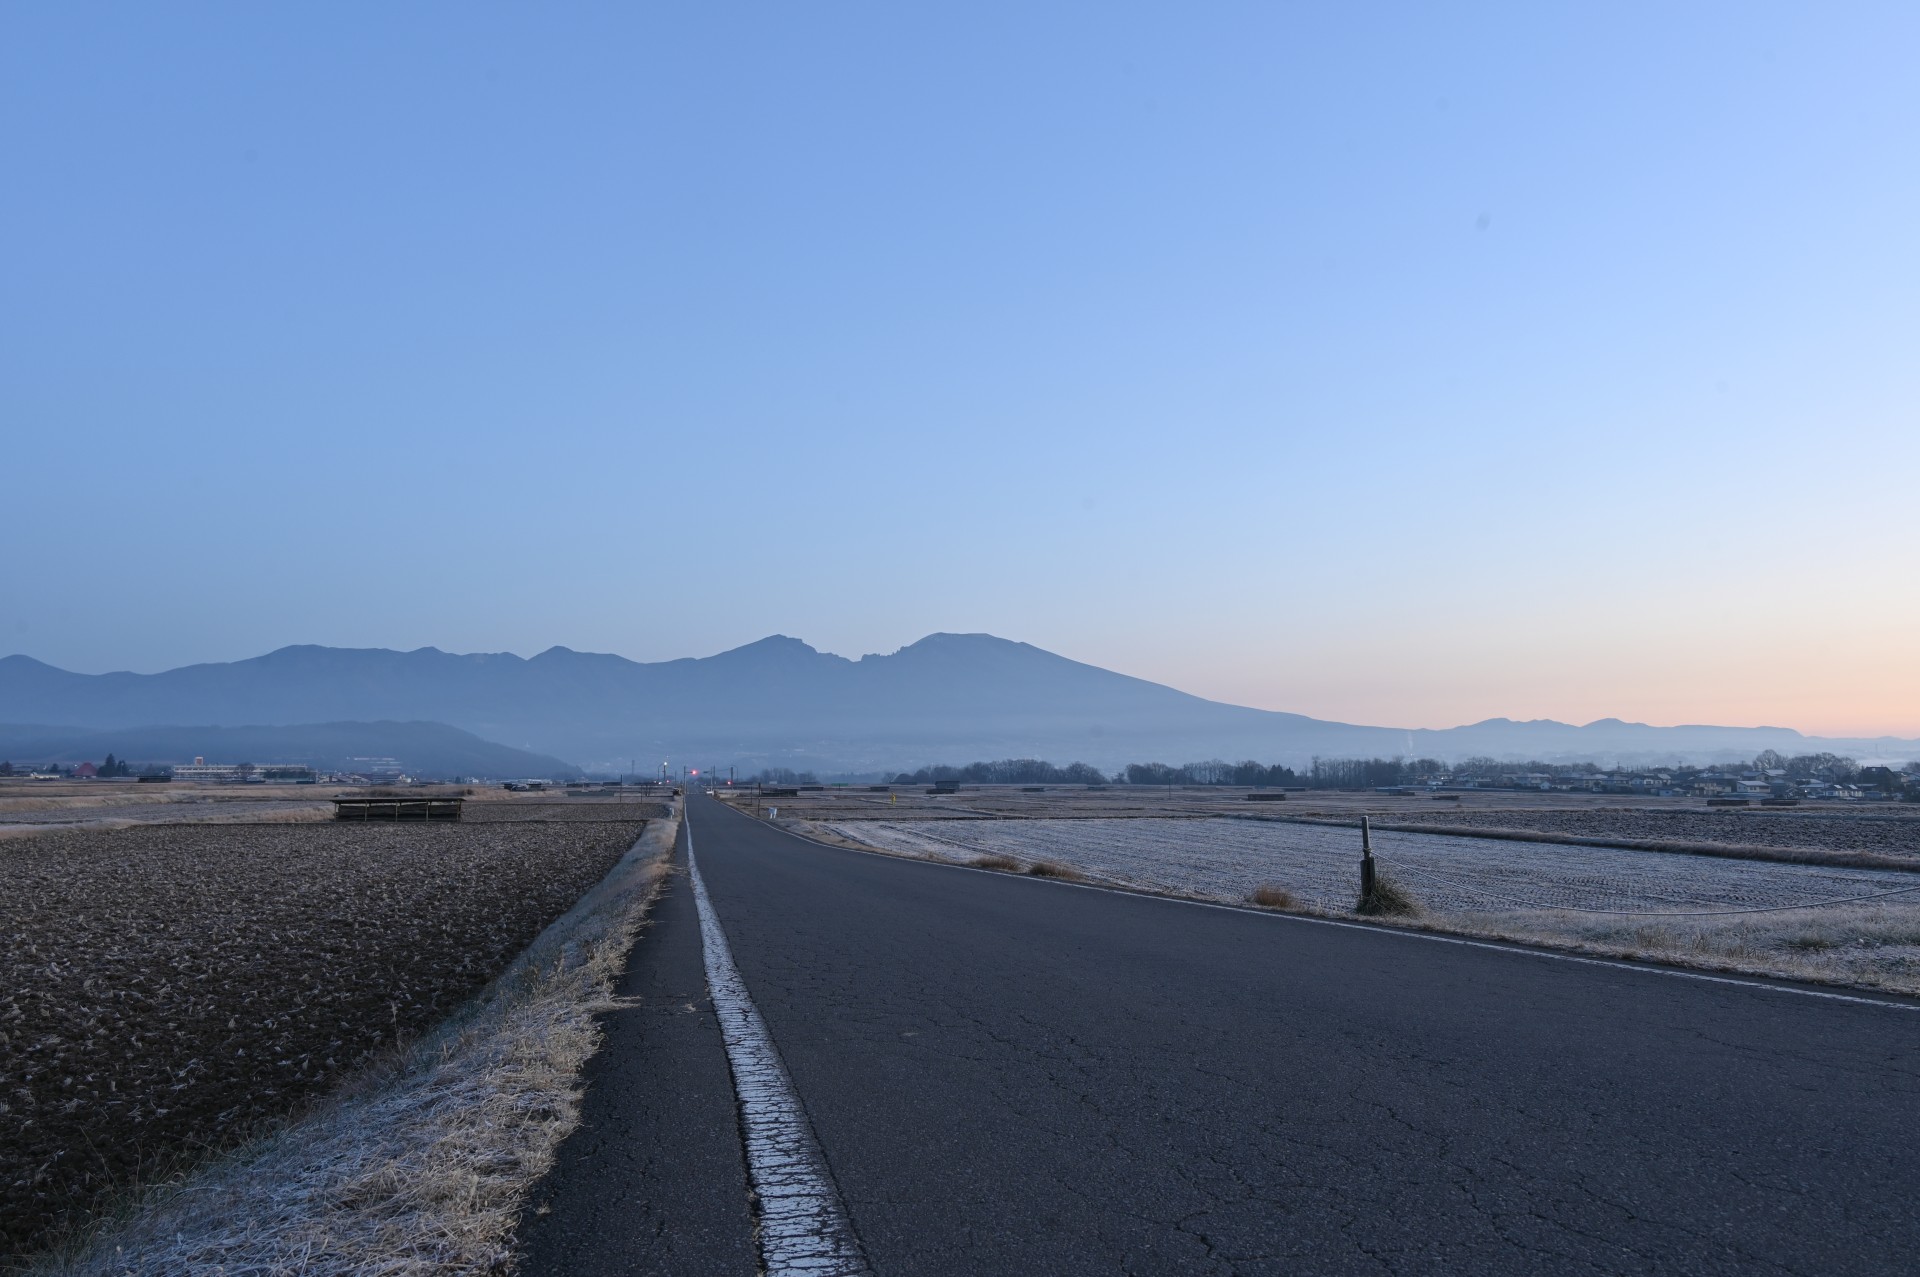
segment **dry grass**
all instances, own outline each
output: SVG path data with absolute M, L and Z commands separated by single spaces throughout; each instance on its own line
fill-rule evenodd
M 53 833 L 70 831 L 76 828 L 95 830 L 122 829 L 134 826 L 137 822 L 125 819 L 102 819 L 86 821 L 82 824 L 66 823 L 0 824 L 0 841 L 38 837 Z
M 146 785 L 111 782 L 38 782 L 28 786 L 13 783 L 0 789 L 0 813 L 96 809 L 123 805 L 196 804 L 244 804 L 267 802 L 308 801 L 330 796 L 337 791 L 327 787 L 279 785 L 202 787 L 189 785 Z
M 1081 880 L 1084 876 L 1079 870 L 1057 861 L 1047 860 L 1036 860 L 1025 867 L 1025 873 L 1031 876 L 1071 881 Z
M 503 1271 L 510 1262 L 511 1233 L 529 1188 L 550 1167 L 557 1146 L 578 1123 L 581 1068 L 600 1042 L 595 1014 L 614 1005 L 613 987 L 664 873 L 677 822 L 659 822 L 575 908 L 553 924 L 481 995 L 434 1033 L 285 1129 L 187 1177 L 154 1189 L 119 1221 L 29 1270 L 38 1277 L 92 1277 L 178 1273 L 439 1274 Z
M 1422 912 L 1419 902 L 1403 887 L 1384 872 L 1377 872 L 1372 892 L 1359 897 L 1354 907 L 1354 912 L 1367 916 L 1412 917 Z
M 1521 942 L 1609 957 L 1644 959 L 1715 971 L 1764 975 L 1920 995 L 1920 920 L 1910 908 L 1864 905 L 1745 915 L 1646 917 L 1610 915 L 1570 915 L 1549 911 L 1447 914 L 1422 920 L 1431 929 Z
M 1009 856 L 997 854 L 990 854 L 976 857 L 970 863 L 974 868 L 1008 872 L 1021 872 L 1024 867 L 1020 861 Z
M 329 805 L 256 811 L 232 811 L 198 816 L 187 813 L 171 813 L 162 820 L 109 815 L 67 822 L 40 822 L 8 825 L 0 817 L 0 840 L 28 838 L 76 830 L 110 830 L 162 825 L 253 824 L 303 824 L 332 821 L 332 811 Z
M 234 811 L 194 818 L 176 817 L 168 823 L 236 823 L 291 824 L 323 822 L 333 820 L 333 807 L 329 804 L 260 812 Z
M 332 806 L 319 804 L 296 806 L 280 803 L 208 805 L 202 810 L 177 805 L 159 810 L 127 805 L 53 809 L 72 816 L 64 820 L 22 819 L 9 823 L 5 815 L 0 815 L 0 838 L 30 837 L 45 833 L 79 829 L 91 830 L 122 829 L 143 826 L 226 824 L 300 824 L 332 820 Z M 35 813 L 15 813 L 24 817 Z
M 11 813 L 81 810 L 90 810 L 138 803 L 142 805 L 175 804 L 210 800 L 206 795 L 192 792 L 171 791 L 165 787 L 144 786 L 87 793 L 12 795 L 0 796 L 0 816 Z
M 1297 902 L 1293 894 L 1285 888 L 1271 883 L 1258 885 L 1249 893 L 1248 902 L 1256 906 L 1279 909 L 1295 908 Z
M 168 794 L 156 794 L 152 796 L 136 793 L 115 793 L 83 796 L 12 796 L 0 797 L 0 817 L 14 813 L 61 811 L 72 809 L 95 809 L 141 801 L 160 803 L 181 802 L 184 796 Z

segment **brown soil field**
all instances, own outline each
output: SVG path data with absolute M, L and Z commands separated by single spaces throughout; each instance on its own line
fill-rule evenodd
M 358 1068 L 430 1027 L 479 990 L 616 863 L 642 830 L 640 821 L 446 824 L 186 824 L 57 831 L 0 845 L 0 1068 L 0 1256 L 24 1253 L 85 1222 L 118 1191 L 233 1142 L 294 1112 Z

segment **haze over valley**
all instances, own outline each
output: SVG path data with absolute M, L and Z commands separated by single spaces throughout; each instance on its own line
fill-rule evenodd
M 441 723 L 489 741 L 607 775 L 654 768 L 663 756 L 748 772 L 769 766 L 879 776 L 932 764 L 1015 757 L 1087 762 L 1107 772 L 1138 761 L 1251 760 L 1300 767 L 1316 756 L 1659 763 L 1746 760 L 1769 748 L 1790 755 L 1829 750 L 1876 762 L 1920 757 L 1914 739 L 1813 739 L 1783 726 L 1655 726 L 1607 720 L 1582 725 L 1493 719 L 1443 730 L 1348 724 L 1219 703 L 987 634 L 934 634 L 890 654 L 846 659 L 781 635 L 708 657 L 649 663 L 555 647 L 533 656 L 299 646 L 244 661 L 190 666 L 157 674 L 75 675 L 22 656 L 0 659 L 0 725 L 0 753 L 23 737 L 19 724 L 57 724 L 69 740 L 85 738 L 82 729 L 123 731 L 169 725 L 176 750 L 195 724 L 249 727 L 256 751 L 274 744 L 273 726 L 407 719 Z M 538 760 L 504 753 L 481 774 L 526 774 Z

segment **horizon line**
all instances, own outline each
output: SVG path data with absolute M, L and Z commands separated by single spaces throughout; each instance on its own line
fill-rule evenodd
M 380 646 L 338 646 L 320 643 L 288 643 L 251 657 L 191 662 L 152 671 L 122 669 L 94 672 L 72 670 L 20 651 L 0 656 L 0 662 L 19 659 L 79 678 L 129 677 L 151 678 L 199 667 L 237 665 L 296 650 L 386 653 L 403 656 L 431 653 L 455 658 L 508 657 L 525 664 L 555 652 L 588 657 L 607 657 L 638 666 L 655 666 L 715 659 L 778 640 L 796 644 L 815 654 L 857 666 L 869 659 L 885 660 L 935 638 L 983 638 L 1033 651 L 1112 675 L 1148 684 L 1215 705 L 1312 719 L 1330 725 L 1409 733 L 1447 733 L 1494 725 L 1561 727 L 1576 731 L 1611 725 L 1657 731 L 1708 730 L 1791 733 L 1803 740 L 1920 745 L 1920 727 L 1912 737 L 1886 732 L 1870 735 L 1821 734 L 1779 724 L 1739 724 L 1703 722 L 1653 723 L 1607 715 L 1581 723 L 1548 717 L 1518 718 L 1498 714 L 1442 727 L 1409 727 L 1313 718 L 1298 711 L 1274 709 L 1199 695 L 1167 683 L 1092 664 L 1021 640 L 1010 639 L 984 631 L 932 631 L 887 653 L 866 653 L 857 658 L 819 649 L 802 638 L 776 632 L 702 656 L 683 656 L 647 661 L 616 652 L 583 651 L 556 642 L 527 657 L 511 650 L 458 652 L 428 644 L 409 649 Z

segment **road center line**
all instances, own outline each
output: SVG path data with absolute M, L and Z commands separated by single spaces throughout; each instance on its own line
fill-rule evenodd
M 771 1277 L 867 1277 L 870 1271 L 773 1038 L 744 986 L 698 869 L 689 819 L 685 821 L 689 872 L 701 927 L 707 983 L 720 1023 L 741 1117 L 749 1174 L 758 1205 L 758 1240 L 764 1272 Z

